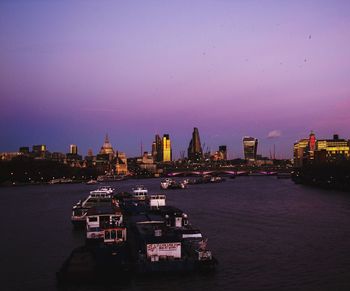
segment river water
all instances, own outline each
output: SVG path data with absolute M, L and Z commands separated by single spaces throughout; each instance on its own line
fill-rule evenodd
M 111 285 L 83 285 L 65 286 L 63 290 L 236 290 L 350 290 L 350 194 L 316 189 L 294 184 L 291 180 L 272 177 L 240 177 L 218 184 L 190 185 L 188 189 L 159 191 L 159 179 L 121 181 L 109 184 L 121 191 L 130 191 L 134 185 L 143 184 L 148 188 L 150 193 L 167 193 L 167 204 L 181 208 L 188 214 L 191 223 L 201 229 L 202 233 L 208 237 L 208 246 L 219 261 L 217 271 L 210 275 L 195 274 L 184 276 L 166 276 L 147 278 L 135 278 L 123 284 L 116 282 Z M 2 207 L 0 223 L 1 228 L 0 268 L 1 290 L 60 290 L 56 285 L 55 274 L 73 249 L 85 243 L 83 234 L 73 230 L 70 219 L 72 205 L 96 187 L 79 184 L 70 185 L 48 185 L 0 188 L 0 203 Z

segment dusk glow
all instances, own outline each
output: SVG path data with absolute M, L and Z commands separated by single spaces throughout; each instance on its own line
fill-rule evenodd
M 77 144 L 81 155 L 85 155 L 90 147 L 97 154 L 107 132 L 114 148 L 132 156 L 139 155 L 141 140 L 144 150 L 150 151 L 155 134 L 170 134 L 174 158 L 178 158 L 180 151 L 187 150 L 193 128 L 198 126 L 202 142 L 214 152 L 222 144 L 227 145 L 229 158 L 243 157 L 242 138 L 247 135 L 259 138 L 258 154 L 267 155 L 275 143 L 277 157 L 291 158 L 295 140 L 306 137 L 313 129 L 317 138 L 332 138 L 333 132 L 346 139 L 350 139 L 350 57 L 350 1 L 206 1 L 0 1 L 0 121 L 2 125 L 0 151 L 16 151 L 19 147 L 45 143 L 50 151 L 69 151 L 69 144 Z

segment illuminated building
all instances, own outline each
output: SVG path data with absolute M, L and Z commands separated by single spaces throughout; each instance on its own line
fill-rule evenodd
M 214 161 L 220 161 L 227 160 L 227 147 L 224 145 L 220 146 L 219 145 L 219 150 L 217 151 L 212 155 L 211 155 L 210 159 Z
M 302 139 L 294 144 L 294 167 L 301 167 L 307 163 L 315 163 L 334 162 L 349 159 L 350 155 L 350 150 L 348 141 L 344 139 L 339 139 L 339 135 L 334 135 L 332 139 L 322 139 L 316 140 L 315 134 L 312 131 L 308 139 Z
M 112 146 L 110 142 L 109 141 L 108 135 L 106 134 L 105 140 L 103 145 L 100 150 L 100 154 L 104 154 L 113 155 L 114 153 L 113 147 Z
M 163 154 L 162 147 L 162 141 L 159 135 L 155 135 L 155 139 L 152 144 L 152 154 L 154 161 L 159 162 L 163 161 L 163 159 L 162 152 Z
M 303 164 L 303 162 L 306 157 L 306 151 L 308 147 L 309 141 L 309 139 L 302 139 L 295 143 L 294 144 L 294 167 L 301 167 Z
M 335 134 L 332 139 L 322 140 L 318 140 L 316 143 L 315 157 L 315 161 L 319 163 L 322 162 L 331 162 L 349 159 L 350 155 L 350 152 L 349 141 L 348 141 L 344 139 L 339 139 L 339 136 Z
M 42 145 L 44 144 L 40 145 L 33 145 L 32 150 L 33 156 L 37 158 L 45 158 L 47 154 L 47 150 L 46 145 Z
M 201 145 L 199 133 L 198 128 L 194 128 L 192 135 L 192 138 L 189 144 L 188 151 L 188 159 L 192 161 L 198 161 L 202 160 L 203 156 L 203 151 Z
M 72 144 L 70 145 L 70 149 L 69 153 L 73 155 L 77 155 L 78 153 L 78 149 L 77 145 Z
M 312 130 L 309 136 L 308 145 L 308 158 L 309 160 L 313 160 L 314 158 L 314 153 L 316 149 L 316 139 L 315 135 Z
M 219 152 L 222 154 L 222 158 L 223 160 L 227 160 L 227 147 L 226 145 L 222 145 L 220 146 L 219 147 Z
M 20 152 L 1 152 L 0 155 L 0 160 L 3 161 L 9 161 L 16 157 L 21 156 L 24 154 Z
M 137 159 L 137 163 L 141 169 L 148 171 L 152 173 L 156 173 L 157 168 L 155 163 L 154 162 L 154 158 L 153 154 L 149 154 L 148 152 L 144 152 L 143 156 L 142 157 Z
M 255 161 L 256 159 L 256 155 L 257 151 L 258 141 L 256 138 L 250 137 L 244 137 L 243 140 L 243 144 L 244 156 L 245 160 L 250 161 Z
M 162 154 L 163 162 L 167 162 L 172 160 L 172 156 L 171 143 L 169 136 L 169 134 L 165 134 L 163 135 L 162 144 Z
M 127 158 L 125 153 L 123 152 L 117 152 L 116 157 L 116 168 L 115 168 L 117 176 L 118 175 L 126 175 L 128 173 L 127 162 Z

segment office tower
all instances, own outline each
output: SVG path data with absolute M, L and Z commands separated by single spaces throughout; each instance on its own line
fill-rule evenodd
M 189 145 L 188 150 L 188 159 L 192 161 L 198 161 L 202 160 L 203 156 L 203 153 L 201 145 L 199 133 L 198 128 L 194 128 L 192 135 L 192 138 Z
M 243 138 L 243 142 L 244 156 L 245 160 L 250 161 L 254 161 L 256 160 L 256 156 L 258 143 L 258 139 L 251 137 L 245 137 Z
M 33 145 L 32 149 L 33 153 L 41 153 L 46 151 L 47 149 L 46 150 L 46 145 Z
M 29 154 L 29 147 L 25 146 L 19 148 L 19 152 L 23 154 Z
M 169 136 L 169 134 L 165 134 L 163 135 L 162 144 L 162 152 L 163 162 L 167 162 L 172 160 L 171 142 Z
M 155 135 L 155 139 L 152 144 L 152 154 L 154 161 L 159 162 L 163 161 L 163 157 L 162 141 L 159 135 L 157 135 L 159 134 Z
M 69 153 L 73 155 L 77 155 L 78 153 L 78 149 L 77 145 L 72 144 L 70 145 L 70 149 Z
M 38 157 L 42 158 L 45 158 L 47 155 L 47 150 L 46 145 L 33 145 L 32 150 L 34 158 L 35 157 L 40 158 Z
M 222 145 L 220 146 L 219 147 L 219 153 L 221 153 L 222 157 L 223 160 L 227 160 L 227 147 L 226 145 Z

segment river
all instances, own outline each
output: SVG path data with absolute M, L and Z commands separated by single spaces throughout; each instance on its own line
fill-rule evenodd
M 188 214 L 191 223 L 201 229 L 202 233 L 208 237 L 208 245 L 219 262 L 216 273 L 209 275 L 193 274 L 186 276 L 164 276 L 148 278 L 136 278 L 122 284 L 68 286 L 63 290 L 236 290 L 350 290 L 350 194 L 319 189 L 294 184 L 290 179 L 276 179 L 276 177 L 240 177 L 218 184 L 190 185 L 187 189 L 161 191 L 159 187 L 160 179 L 130 180 L 108 183 L 120 191 L 130 191 L 133 186 L 141 183 L 148 188 L 150 193 L 167 193 L 167 204 L 181 208 Z M 67 184 L 65 185 L 47 185 L 0 188 L 0 202 L 2 207 L 0 223 L 1 229 L 0 268 L 1 290 L 57 290 L 55 274 L 73 249 L 84 243 L 83 233 L 74 231 L 70 221 L 71 206 L 86 195 L 96 187 L 80 184 Z

